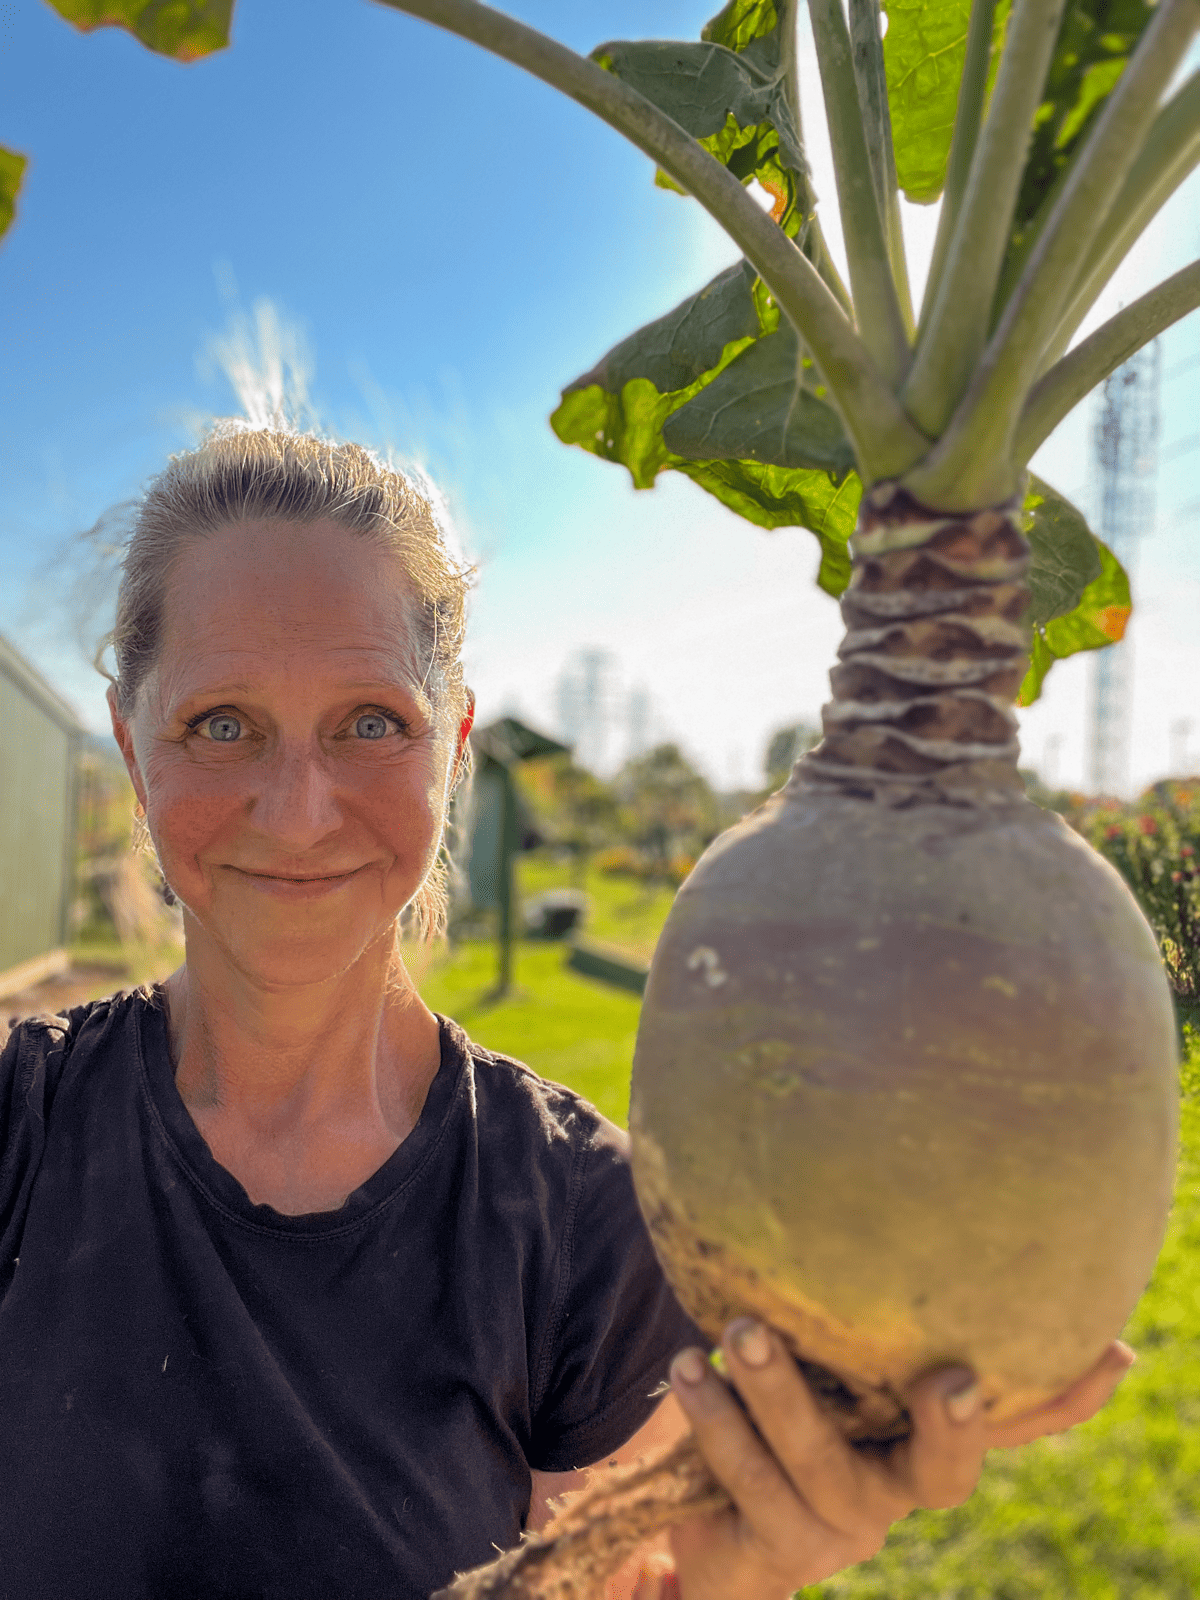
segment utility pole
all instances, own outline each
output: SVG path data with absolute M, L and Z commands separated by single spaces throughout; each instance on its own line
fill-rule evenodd
M 1097 533 L 1131 575 L 1140 541 L 1151 530 L 1154 522 L 1160 416 L 1161 353 L 1157 340 L 1129 360 L 1104 382 L 1101 406 L 1093 432 L 1093 455 L 1102 488 Z M 1092 792 L 1120 796 L 1127 785 L 1132 705 L 1132 658 L 1129 640 L 1096 653 L 1092 708 L 1089 773 Z

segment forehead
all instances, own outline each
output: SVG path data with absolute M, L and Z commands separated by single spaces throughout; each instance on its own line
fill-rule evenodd
M 368 666 L 420 678 L 422 650 L 412 585 L 397 554 L 330 522 L 296 523 L 273 521 L 234 524 L 194 540 L 174 561 L 166 591 L 159 667 L 168 675 L 232 669 L 264 675 L 326 669 L 348 675 Z

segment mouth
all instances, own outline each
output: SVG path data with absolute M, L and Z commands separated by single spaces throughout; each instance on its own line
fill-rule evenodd
M 311 896 L 334 890 L 359 875 L 365 868 L 359 867 L 336 873 L 314 874 L 276 874 L 230 866 L 231 871 L 254 887 L 263 891 L 298 896 Z

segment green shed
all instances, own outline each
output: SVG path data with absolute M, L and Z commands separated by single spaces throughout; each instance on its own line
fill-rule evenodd
M 0 811 L 0 997 L 64 968 L 74 881 L 76 774 L 78 750 L 85 731 L 72 710 L 16 650 L 0 636 Z

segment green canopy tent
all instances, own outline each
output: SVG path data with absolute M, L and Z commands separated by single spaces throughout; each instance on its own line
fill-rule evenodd
M 511 985 L 514 905 L 513 862 L 524 838 L 534 830 L 516 786 L 513 770 L 517 764 L 540 757 L 570 752 L 569 747 L 540 733 L 512 717 L 503 717 L 470 735 L 475 767 L 468 872 L 470 898 L 476 909 L 497 911 L 498 972 L 496 993 L 503 994 Z

